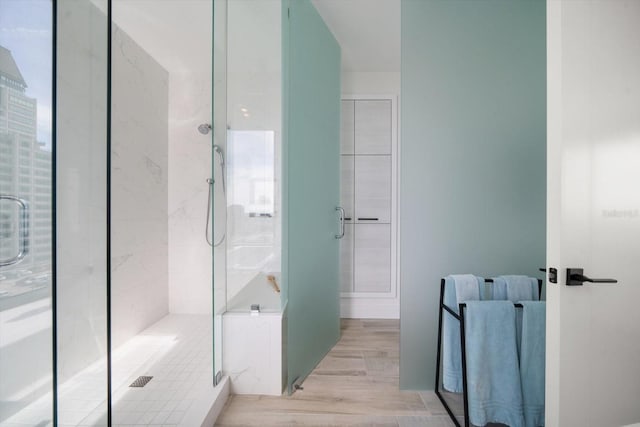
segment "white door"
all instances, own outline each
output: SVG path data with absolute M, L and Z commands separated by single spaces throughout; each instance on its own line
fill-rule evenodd
M 640 422 L 640 0 L 548 0 L 548 205 L 547 266 L 558 268 L 558 284 L 548 284 L 546 401 L 547 407 L 546 426 L 590 426 L 599 427 L 618 426 Z M 583 268 L 585 276 L 592 278 L 615 278 L 617 283 L 586 283 L 582 286 L 567 286 L 566 270 L 569 266 Z

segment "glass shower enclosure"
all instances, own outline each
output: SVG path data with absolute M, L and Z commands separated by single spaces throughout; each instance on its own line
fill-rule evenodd
M 251 307 L 259 296 L 262 313 L 277 312 L 283 324 L 276 329 L 281 375 L 276 382 L 293 392 L 339 338 L 338 239 L 340 235 L 339 184 L 340 49 L 332 35 L 309 0 L 0 0 L 0 426 L 110 426 L 140 424 L 201 425 L 221 388 L 216 386 L 234 358 L 222 359 L 223 315 L 252 318 Z M 261 349 L 236 339 L 241 354 L 260 354 Z M 246 337 L 237 331 L 226 338 Z
M 226 133 L 217 131 L 214 104 L 224 103 L 225 92 L 213 93 L 213 80 L 223 78 L 224 68 L 214 63 L 214 36 L 214 19 L 225 29 L 214 8 L 224 10 L 224 3 L 211 0 L 170 0 L 161 2 L 146 0 L 0 0 L 0 426 L 160 424 L 192 423 L 206 416 L 206 399 L 212 399 L 221 368 L 219 329 L 226 296 L 214 264 L 221 250 L 206 243 L 224 238 L 220 223 L 221 159 L 213 144 L 224 144 Z M 214 132 L 199 132 L 200 125 L 208 125 Z

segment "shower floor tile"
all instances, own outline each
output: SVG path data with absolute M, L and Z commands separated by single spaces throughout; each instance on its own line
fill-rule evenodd
M 179 426 L 192 405 L 204 391 L 213 387 L 213 345 L 212 317 L 208 315 L 185 315 L 169 314 L 115 350 L 112 356 L 112 425 L 117 427 L 144 425 Z M 106 390 L 106 358 L 96 362 L 61 385 L 58 394 L 59 405 L 58 426 L 63 427 L 107 426 Z M 47 426 L 42 421 L 51 419 L 47 403 L 53 397 L 49 393 L 3 422 L 2 426 Z M 149 376 L 153 377 L 143 388 L 128 387 L 139 376 Z

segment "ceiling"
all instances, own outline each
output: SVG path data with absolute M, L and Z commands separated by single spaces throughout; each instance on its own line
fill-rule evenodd
M 342 65 L 343 71 L 359 72 L 400 72 L 400 48 L 401 44 L 400 23 L 400 0 L 311 0 L 336 38 L 342 49 Z
M 134 39 L 169 71 L 181 71 L 210 65 L 209 61 L 204 60 L 211 48 L 211 0 L 182 0 L 168 1 L 146 0 L 114 0 L 114 22 Z M 340 45 L 342 52 L 342 71 L 361 72 L 400 72 L 400 0 L 311 0 Z M 172 28 L 181 28 L 180 32 L 166 31 L 168 25 Z M 102 6 L 103 1 L 91 0 Z M 252 0 L 247 2 L 255 7 L 256 3 Z M 245 2 L 235 0 L 240 6 Z
M 211 68 L 211 57 L 212 19 L 213 13 L 211 0 L 177 0 L 169 1 L 147 0 L 113 0 L 113 22 L 126 33 L 169 72 L 186 72 L 206 70 Z

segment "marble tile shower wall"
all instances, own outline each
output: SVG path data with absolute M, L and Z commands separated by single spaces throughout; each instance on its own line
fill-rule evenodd
M 184 73 L 172 73 L 170 77 L 169 92 L 169 190 L 168 198 L 169 228 L 169 309 L 171 313 L 211 314 L 212 285 L 211 281 L 212 267 L 211 250 L 205 239 L 206 211 L 209 187 L 206 181 L 211 175 L 211 133 L 202 136 L 197 130 L 198 125 L 211 122 L 211 69 L 203 70 L 190 70 Z M 220 168 L 216 167 L 215 179 L 216 183 L 214 216 L 215 220 L 214 240 L 220 240 L 226 207 L 220 186 L 222 181 Z M 216 260 L 220 267 L 216 269 L 218 274 L 224 274 L 224 243 L 216 251 Z M 222 145 L 223 141 L 214 141 Z
M 169 309 L 168 294 L 168 218 L 167 211 L 168 189 L 168 148 L 169 76 L 166 70 L 119 28 L 114 27 L 113 73 L 112 84 L 112 180 L 111 184 L 112 206 L 112 299 L 113 343 L 116 347 L 167 314 Z

